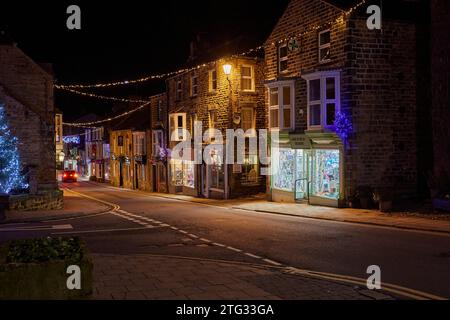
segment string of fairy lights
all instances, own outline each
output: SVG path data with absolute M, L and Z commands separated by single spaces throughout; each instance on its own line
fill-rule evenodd
M 148 106 L 148 105 L 152 102 L 148 101 L 147 102 L 133 109 L 127 111 L 115 116 L 109 117 L 105 119 L 96 121 L 88 122 L 82 122 L 69 123 L 63 122 L 63 125 L 68 126 L 75 127 L 79 127 L 83 128 L 90 127 L 100 124 L 116 120 L 123 117 L 130 115 L 135 112 L 139 111 Z
M 91 89 L 106 88 L 138 84 L 153 80 L 159 80 L 183 74 L 209 66 L 215 62 L 211 61 L 188 68 L 182 68 L 178 70 L 169 72 L 151 75 L 136 79 L 119 81 L 90 84 L 71 84 L 67 85 L 57 84 L 53 85 L 56 89 L 83 96 L 93 98 L 104 100 L 137 103 L 143 103 L 142 105 L 123 113 L 106 119 L 97 121 L 80 123 L 62 123 L 67 126 L 80 127 L 96 125 L 115 120 L 128 115 L 142 109 L 151 102 L 145 100 L 121 98 L 107 96 L 81 91 L 76 89 Z M 266 45 L 261 45 L 243 52 L 219 59 L 218 60 L 247 56 L 258 52 L 270 46 L 277 46 L 285 43 L 293 39 L 300 39 L 310 33 L 326 28 L 334 23 L 343 23 L 350 15 L 367 2 L 367 0 L 363 0 L 347 10 L 343 10 L 335 19 L 324 23 L 311 25 L 301 32 L 296 34 L 292 34 L 287 37 L 281 38 Z

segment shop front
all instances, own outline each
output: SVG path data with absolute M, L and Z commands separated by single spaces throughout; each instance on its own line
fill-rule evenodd
M 169 175 L 170 189 L 170 193 L 181 193 L 187 195 L 198 196 L 197 191 L 195 178 L 196 176 L 196 167 L 194 161 L 188 160 L 175 159 L 171 159 L 169 163 Z
M 342 149 L 339 143 L 339 139 L 332 134 L 325 134 L 314 136 L 296 134 L 292 134 L 277 142 L 271 144 L 271 161 L 272 165 L 271 186 L 271 197 L 274 202 L 304 202 L 312 204 L 338 207 L 340 201 L 343 197 L 342 175 L 343 169 L 342 162 Z

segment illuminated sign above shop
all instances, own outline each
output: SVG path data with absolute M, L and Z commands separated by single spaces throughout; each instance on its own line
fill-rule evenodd
M 80 144 L 80 136 L 64 136 L 63 138 L 63 142 L 67 144 L 71 143 L 76 144 Z

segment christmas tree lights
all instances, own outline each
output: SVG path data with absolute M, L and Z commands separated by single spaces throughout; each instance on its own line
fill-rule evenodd
M 11 134 L 7 124 L 4 105 L 0 105 L 0 193 L 9 193 L 14 190 L 19 189 L 24 189 L 28 187 L 23 176 L 22 176 L 20 168 L 20 161 L 17 147 L 18 139 Z

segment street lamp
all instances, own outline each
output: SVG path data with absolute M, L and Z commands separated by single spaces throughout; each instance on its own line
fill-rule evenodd
M 64 152 L 60 152 L 59 155 L 59 160 L 60 162 L 64 162 L 65 156 Z
M 231 64 L 227 63 L 223 65 L 223 70 L 225 75 L 227 75 L 227 79 L 228 77 L 231 73 L 232 68 Z

